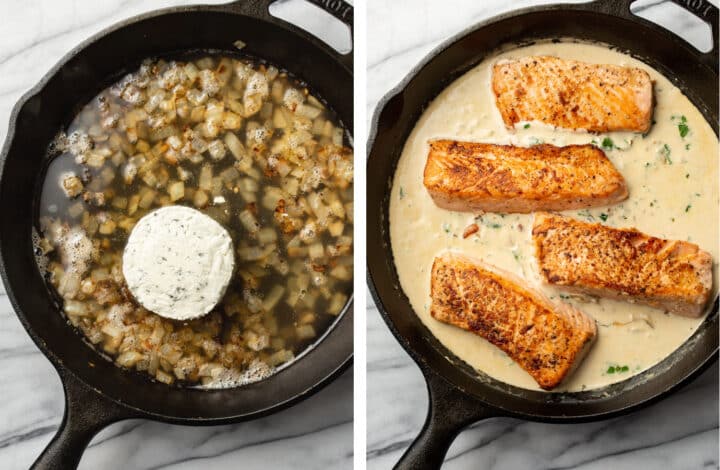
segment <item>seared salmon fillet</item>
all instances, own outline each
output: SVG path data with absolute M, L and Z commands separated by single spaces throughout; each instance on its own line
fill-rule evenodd
M 532 234 L 534 240 L 539 269 L 546 281 L 564 290 L 642 303 L 680 315 L 697 318 L 704 313 L 712 288 L 712 256 L 691 242 L 666 240 L 646 235 L 634 229 L 616 229 L 599 224 L 582 222 L 563 216 L 546 213 L 536 213 L 534 220 Z
M 500 61 L 493 66 L 492 86 L 498 108 L 507 127 L 512 128 L 516 122 L 535 120 L 558 127 L 572 129 L 582 129 L 592 132 L 627 131 L 646 132 L 650 129 L 653 104 L 652 82 L 648 73 L 638 68 L 609 65 L 594 64 L 545 56 Z
M 539 210 L 561 210 L 603 206 L 619 202 L 627 198 L 628 192 L 625 180 L 601 150 L 594 145 L 574 145 L 561 147 L 545 144 L 527 148 L 508 145 L 464 142 L 449 140 L 436 140 L 431 142 L 424 173 L 424 184 L 437 206 L 448 210 L 475 212 L 479 211 L 528 213 Z
M 581 361 L 596 337 L 596 325 L 594 320 L 567 304 L 555 305 L 539 292 L 522 286 L 522 280 L 511 274 L 477 260 L 455 253 L 447 252 L 434 259 L 431 277 L 431 314 L 435 319 L 475 333 L 501 349 L 513 360 L 532 376 L 541 388 L 549 390 L 559 385 Z

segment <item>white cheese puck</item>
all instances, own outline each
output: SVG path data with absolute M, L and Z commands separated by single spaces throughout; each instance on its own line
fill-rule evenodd
M 136 300 L 145 308 L 163 317 L 176 320 L 188 320 L 207 314 L 220 301 L 232 277 L 234 260 L 232 240 L 227 231 L 216 221 L 195 209 L 183 206 L 168 206 L 156 210 L 141 218 L 132 230 L 123 254 L 123 272 L 128 288 Z

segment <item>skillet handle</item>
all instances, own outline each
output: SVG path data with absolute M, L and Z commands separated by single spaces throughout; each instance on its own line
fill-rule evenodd
M 102 396 L 82 383 L 69 372 L 60 367 L 58 369 L 63 384 L 65 395 L 65 409 L 62 421 L 56 434 L 31 467 L 32 470 L 76 469 L 81 459 L 83 452 L 94 436 L 102 429 L 112 423 L 121 420 L 140 416 Z
M 706 63 L 715 69 L 718 69 L 718 53 L 720 50 L 720 13 L 717 7 L 712 4 L 707 0 L 670 0 L 703 21 L 711 27 L 712 37 L 712 50 L 702 53 Z M 631 5 L 637 0 L 596 0 L 588 4 L 578 4 L 577 7 L 581 8 L 586 7 L 591 10 L 604 12 L 632 20 L 637 17 L 630 11 Z
M 420 433 L 408 448 L 394 468 L 398 470 L 436 470 L 441 468 L 445 457 L 453 441 L 461 431 L 472 423 L 488 418 L 500 416 L 495 410 L 468 396 L 451 385 L 436 373 L 423 367 L 429 395 L 429 406 L 426 420 Z
M 704 54 L 712 67 L 718 69 L 718 53 L 720 49 L 720 43 L 719 39 L 720 33 L 720 13 L 717 7 L 706 0 L 671 0 L 676 4 L 680 6 L 708 24 L 711 28 L 712 34 L 712 49 Z
M 351 36 L 351 48 L 349 52 L 342 54 L 331 48 L 331 52 L 347 67 L 353 71 L 354 29 L 354 7 L 343 0 L 305 0 L 313 4 L 322 9 L 343 23 L 349 28 Z M 245 15 L 269 19 L 274 19 L 269 10 L 270 6 L 278 0 L 236 0 L 220 7 L 224 9 L 229 9 Z
M 321 8 L 349 27 L 352 36 L 354 29 L 354 10 L 353 6 L 343 0 L 306 0 Z

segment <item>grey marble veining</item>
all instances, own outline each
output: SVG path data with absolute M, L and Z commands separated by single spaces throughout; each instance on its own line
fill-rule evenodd
M 618 470 L 655 469 L 674 470 L 718 468 L 718 368 L 716 364 L 694 382 L 660 403 L 627 416 L 597 423 L 570 425 L 554 425 L 502 418 L 491 419 L 474 425 L 460 434 L 449 451 L 444 468 L 453 469 L 527 470 L 573 469 L 592 470 L 609 469 Z M 368 4 L 368 123 L 380 98 L 391 89 L 432 49 L 457 32 L 493 15 L 516 8 L 551 2 L 539 0 L 500 1 L 496 0 L 479 2 L 471 0 L 444 2 L 405 0 L 386 2 L 371 0 Z M 421 429 L 427 409 L 427 391 L 420 371 L 392 336 L 373 304 L 368 292 L 367 331 L 367 410 L 367 465 L 369 469 L 390 469 Z M 660 22 L 706 51 L 710 46 L 708 30 L 699 20 L 678 13 L 678 8 L 667 0 L 643 0 L 633 4 L 633 11 L 653 21 Z
M 353 397 L 352 369 L 348 371 L 336 381 L 314 396 L 292 408 L 256 421 L 234 425 L 211 427 L 185 427 L 139 420 L 116 423 L 96 436 L 84 455 L 80 469 L 223 469 L 238 468 L 319 469 L 352 467 L 353 443 L 352 435 Z M 4 142 L 10 110 L 22 94 L 36 83 L 62 56 L 91 35 L 125 18 L 148 11 L 169 6 L 200 3 L 200 0 L 61 0 L 26 0 L 22 1 L 0 0 L 0 142 Z M 0 460 L 0 470 L 27 469 L 47 444 L 59 425 L 63 410 L 63 391 L 56 372 L 31 341 L 13 312 L 3 288 L 0 284 Z M 320 35 L 342 45 L 342 28 L 326 23 L 323 18 L 309 17 L 306 24 Z M 279 15 L 293 19 L 307 7 L 301 0 L 279 1 L 272 9 Z M 208 3 L 223 3 L 218 0 L 208 0 Z M 0 201 L 4 205 L 13 201 Z

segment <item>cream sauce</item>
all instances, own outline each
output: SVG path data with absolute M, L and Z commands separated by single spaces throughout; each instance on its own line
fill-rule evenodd
M 540 390 L 533 379 L 500 350 L 476 335 L 434 320 L 429 313 L 430 270 L 434 257 L 445 250 L 456 250 L 515 273 L 556 301 L 569 302 L 596 319 L 598 326 L 598 340 L 578 370 L 557 389 L 572 391 L 596 388 L 626 379 L 656 364 L 682 345 L 703 321 L 671 315 L 650 307 L 605 299 L 570 298 L 549 286 L 543 286 L 538 273 L 530 232 L 533 215 L 515 214 L 486 214 L 476 219 L 476 214 L 447 211 L 436 207 L 422 183 L 422 175 L 428 151 L 428 140 L 438 138 L 511 144 L 527 146 L 542 142 L 560 145 L 596 143 L 614 148 L 605 152 L 627 181 L 630 197 L 621 204 L 578 211 L 564 211 L 566 215 L 618 227 L 634 227 L 653 236 L 692 241 L 718 258 L 718 140 L 712 129 L 691 102 L 671 82 L 649 66 L 629 56 L 600 45 L 571 42 L 538 44 L 506 50 L 487 59 L 454 82 L 431 103 L 408 138 L 399 161 L 391 192 L 390 227 L 392 248 L 401 286 L 421 320 L 448 349 L 471 366 L 501 381 L 524 388 Z M 640 67 L 648 72 L 653 80 L 656 103 L 652 129 L 647 135 L 619 132 L 598 135 L 557 129 L 537 123 L 519 123 L 514 130 L 507 130 L 495 105 L 490 83 L 492 65 L 500 59 L 521 57 L 529 55 L 550 55 L 589 62 Z M 464 228 L 476 221 L 481 230 L 466 239 L 461 238 Z M 690 130 L 683 138 L 680 134 L 681 122 Z M 717 266 L 714 262 L 714 288 L 717 293 Z

